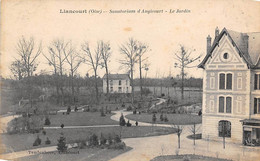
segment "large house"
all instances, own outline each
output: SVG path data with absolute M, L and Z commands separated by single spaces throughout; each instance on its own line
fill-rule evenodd
M 226 141 L 241 143 L 245 145 L 259 145 L 260 135 L 260 32 L 246 33 L 241 33 L 224 28 L 221 32 L 216 27 L 215 34 L 213 43 L 211 43 L 211 37 L 207 36 L 207 55 L 198 67 L 204 68 L 203 85 L 202 120 L 202 137 L 205 139 L 221 140 L 225 138 Z
M 130 82 L 130 78 L 128 74 L 108 74 L 109 84 L 109 93 L 131 93 L 132 88 L 131 87 Z M 103 77 L 103 93 L 107 93 L 107 76 L 106 73 Z

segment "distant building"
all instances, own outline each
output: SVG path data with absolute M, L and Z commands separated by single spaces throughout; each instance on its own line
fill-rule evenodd
M 202 137 L 205 139 L 221 140 L 225 135 L 226 141 L 242 143 L 248 145 L 260 145 L 260 63 L 260 32 L 248 33 L 242 33 L 229 30 L 225 28 L 219 33 L 218 27 L 215 31 L 215 37 L 213 43 L 211 43 L 211 37 L 207 36 L 207 55 L 198 67 L 204 68 L 203 87 L 202 118 Z
M 110 74 L 108 75 L 109 81 L 109 93 L 131 93 L 132 87 L 131 89 L 130 78 L 128 74 Z M 103 93 L 107 93 L 107 76 L 106 73 L 103 77 Z

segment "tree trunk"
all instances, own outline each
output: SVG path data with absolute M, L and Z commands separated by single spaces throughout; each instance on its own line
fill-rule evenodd
M 184 65 L 182 65 L 182 67 L 181 71 L 182 69 L 181 74 L 181 97 L 183 101 L 184 97 Z
M 99 104 L 99 97 L 98 86 L 97 82 L 98 84 L 97 79 L 97 72 L 95 69 L 95 83 L 96 97 L 96 102 L 97 100 L 96 104 Z
M 107 89 L 107 100 L 109 96 L 109 80 L 108 76 L 109 72 L 108 74 L 108 69 L 107 64 L 105 64 L 106 68 L 105 66 L 106 70 L 107 79 L 106 77 L 107 88 L 106 91 Z
M 74 74 L 72 69 L 71 74 L 71 83 L 72 93 L 73 103 L 75 106 L 75 97 L 74 84 Z
M 139 56 L 139 64 L 140 78 L 140 87 L 141 99 L 142 101 L 142 92 L 143 94 L 142 85 L 142 71 L 141 60 L 141 56 Z
M 130 68 L 131 75 L 131 79 L 132 93 L 131 103 L 133 106 L 134 102 L 134 89 L 133 76 L 133 64 L 132 63 L 134 62 L 131 62 L 131 70 Z M 131 61 L 132 61 L 132 60 L 131 59 Z
M 180 134 L 178 134 L 178 147 L 180 150 Z

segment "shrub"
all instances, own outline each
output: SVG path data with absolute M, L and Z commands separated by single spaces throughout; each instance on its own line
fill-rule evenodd
M 160 121 L 164 121 L 164 118 L 162 112 L 160 116 Z
M 124 117 L 122 113 L 119 121 L 119 125 L 121 126 L 125 126 L 126 123 Z
M 66 139 L 62 134 L 58 140 L 57 149 L 59 152 L 63 152 L 67 151 L 66 140 Z
M 118 142 L 120 143 L 116 143 L 109 146 L 110 149 L 124 149 L 126 146 L 124 142 Z
M 109 134 L 108 139 L 108 143 L 110 146 L 113 142 L 111 135 L 112 134 Z
M 152 121 L 154 123 L 155 123 L 157 118 L 156 119 L 156 114 L 153 114 Z
M 102 107 L 100 111 L 102 117 L 106 116 L 104 112 L 104 108 Z
M 126 125 L 127 127 L 131 127 L 132 124 L 129 122 L 129 119 Z
M 41 144 L 41 140 L 38 135 L 35 141 L 34 140 L 33 146 L 37 146 Z
M 107 140 L 103 135 L 102 132 L 100 138 L 100 143 L 101 145 L 105 145 Z
M 80 149 L 84 149 L 86 146 L 86 140 L 84 138 L 83 140 L 79 140 L 77 141 L 78 145 L 78 146 Z
M 114 137 L 115 143 L 120 143 L 121 141 L 121 137 L 120 139 L 119 135 L 115 135 L 115 139 Z
M 127 111 L 131 111 L 132 110 L 132 106 L 128 106 L 127 109 Z
M 89 146 L 97 146 L 98 144 L 98 138 L 96 134 L 94 134 L 90 136 L 89 139 Z
M 168 122 L 167 114 L 166 116 L 165 114 L 164 121 L 164 122 Z
M 46 142 L 45 140 L 45 144 L 51 144 L 51 142 L 47 136 Z

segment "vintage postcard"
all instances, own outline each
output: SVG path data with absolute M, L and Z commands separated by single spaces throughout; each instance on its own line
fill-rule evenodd
M 84 161 L 202 161 L 260 161 L 260 1 L 256 0 L 149 0 L 7 0 L 1 0 L 0 65 L 1 78 L 0 134 L 0 160 L 33 161 L 37 160 Z

